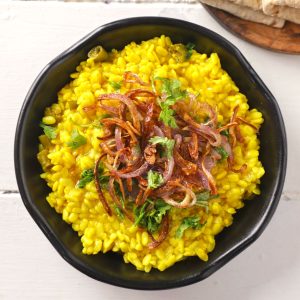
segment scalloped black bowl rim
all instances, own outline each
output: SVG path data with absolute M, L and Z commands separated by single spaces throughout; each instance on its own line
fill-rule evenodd
M 287 161 L 287 145 L 285 128 L 283 120 L 278 104 L 274 97 L 242 54 L 234 45 L 218 34 L 206 28 L 196 24 L 181 20 L 171 18 L 147 16 L 123 19 L 112 22 L 99 27 L 87 35 L 55 58 L 43 69 L 35 80 L 26 96 L 20 112 L 15 134 L 14 153 L 15 171 L 20 194 L 26 208 L 33 219 L 60 255 L 71 265 L 85 274 L 97 280 L 113 285 L 127 288 L 152 290 L 157 289 L 166 289 L 184 286 L 198 282 L 206 278 L 228 262 L 252 243 L 260 236 L 266 227 L 274 213 L 279 202 L 282 191 L 285 178 Z M 281 133 L 280 131 L 282 146 L 282 153 L 279 166 L 279 174 L 273 196 L 270 200 L 263 216 L 252 231 L 252 234 L 248 236 L 232 247 L 230 252 L 219 257 L 215 264 L 209 266 L 197 275 L 191 278 L 185 278 L 153 287 L 121 279 L 110 278 L 104 274 L 99 274 L 88 267 L 81 261 L 72 255 L 61 243 L 57 241 L 50 227 L 44 222 L 40 212 L 36 208 L 32 206 L 29 200 L 30 196 L 27 193 L 24 187 L 23 174 L 20 161 L 21 145 L 21 128 L 28 108 L 33 98 L 32 97 L 41 80 L 47 75 L 48 71 L 56 65 L 67 56 L 78 50 L 76 49 L 89 40 L 102 33 L 123 27 L 138 24 L 142 24 L 171 25 L 193 30 L 205 35 L 214 40 L 220 45 L 231 51 L 242 65 L 246 68 L 250 74 L 251 78 L 257 85 L 261 86 L 276 111 L 280 123 Z

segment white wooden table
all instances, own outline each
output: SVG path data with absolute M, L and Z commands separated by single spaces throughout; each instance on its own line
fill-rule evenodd
M 300 299 L 300 241 L 299 237 L 300 219 L 300 165 L 299 161 L 300 149 L 300 56 L 292 56 L 270 52 L 251 45 L 237 38 L 219 26 L 200 5 L 152 4 L 129 4 L 10 2 L 0 1 L 0 133 L 0 157 L 1 161 L 0 176 L 0 299 L 122 299 L 126 300 L 149 299 L 159 300 L 168 297 L 175 299 L 244 299 L 266 300 Z M 273 219 L 259 240 L 228 264 L 203 282 L 175 290 L 148 292 L 123 289 L 98 282 L 77 271 L 62 259 L 56 252 L 28 214 L 19 196 L 14 173 L 13 156 L 13 144 L 15 128 L 19 111 L 26 93 L 37 74 L 51 59 L 98 26 L 121 18 L 147 15 L 174 17 L 190 21 L 207 27 L 217 32 L 235 44 L 247 58 L 278 100 L 286 123 L 289 149 L 288 170 L 283 196 Z

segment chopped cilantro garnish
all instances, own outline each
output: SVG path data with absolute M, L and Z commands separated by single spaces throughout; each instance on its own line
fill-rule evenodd
M 174 116 L 174 110 L 169 108 L 170 107 L 165 106 L 165 108 L 162 104 L 162 109 L 160 113 L 159 118 L 162 122 L 168 126 L 173 128 L 177 128 L 177 124 L 175 119 Z
M 161 108 L 161 113 L 160 111 L 159 119 L 165 123 L 168 126 L 175 128 L 177 127 L 176 121 L 174 117 L 174 110 L 171 109 L 170 106 L 174 105 L 177 101 L 186 98 L 187 94 L 187 92 L 180 89 L 181 85 L 180 81 L 176 79 L 171 79 L 159 77 L 156 77 L 155 80 L 159 80 L 162 81 L 161 89 L 161 93 L 164 94 L 164 101 L 161 101 L 159 104 Z
M 90 169 L 87 169 L 82 172 L 79 180 L 76 186 L 79 188 L 84 188 L 86 184 L 94 180 L 94 171 L 91 167 Z M 105 186 L 107 185 L 109 180 L 109 176 L 104 175 L 104 169 L 103 164 L 100 164 L 98 170 L 98 174 L 99 182 L 101 186 Z
M 196 194 L 197 202 L 205 202 L 203 201 L 207 202 L 210 199 L 211 195 L 209 191 L 207 190 Z
M 163 181 L 163 177 L 160 173 L 150 170 L 148 173 L 147 177 L 148 181 L 148 188 L 155 189 L 162 185 Z
M 106 188 L 108 184 L 109 180 L 109 176 L 108 175 L 104 175 L 104 167 L 103 163 L 100 163 L 98 169 L 98 175 L 99 183 L 101 186 Z
M 229 155 L 227 151 L 222 147 L 216 147 L 214 148 L 221 156 L 221 160 L 227 159 Z
M 153 202 L 152 201 L 148 199 L 143 205 L 139 207 L 135 207 L 134 211 L 135 221 L 135 225 L 138 225 L 145 228 L 151 233 L 158 231 L 164 215 L 166 215 L 167 211 L 171 209 L 171 206 L 164 202 L 163 200 L 159 199 L 153 204 Z
M 197 216 L 190 216 L 192 217 L 187 217 L 183 219 L 181 223 L 176 232 L 176 238 L 182 238 L 184 231 L 188 229 L 189 228 L 198 229 L 205 225 L 200 223 L 200 218 Z
M 220 132 L 220 134 L 225 136 L 228 137 L 229 137 L 229 130 L 227 129 L 223 130 Z
M 159 144 L 165 147 L 166 151 L 166 155 L 168 159 L 169 158 L 173 155 L 173 150 L 175 143 L 176 142 L 172 139 L 169 139 L 166 137 L 153 136 L 149 141 L 151 143 L 155 145 L 155 144 Z
M 111 81 L 109 82 L 111 86 L 112 86 L 115 91 L 116 91 L 120 90 L 122 85 L 122 81 L 117 82 L 115 81 Z
M 142 206 L 136 206 L 134 209 L 134 213 L 135 221 L 134 225 L 140 225 L 144 227 L 145 227 L 146 223 L 144 219 L 146 212 L 146 208 L 148 207 L 149 203 L 147 200 Z
M 219 197 L 219 195 L 211 195 L 209 191 L 202 191 L 204 192 L 196 193 L 196 198 L 197 200 L 196 205 L 205 208 L 206 212 L 208 212 L 208 208 L 209 208 L 208 204 L 209 200 L 213 199 L 217 197 Z
M 56 128 L 51 126 L 46 125 L 42 123 L 40 123 L 40 127 L 43 129 L 44 133 L 49 139 L 53 139 L 56 138 L 57 134 L 56 132 Z
M 181 82 L 177 79 L 171 79 L 159 77 L 157 77 L 154 79 L 162 81 L 161 92 L 161 93 L 165 93 L 166 99 L 163 103 L 169 106 L 174 104 L 179 100 L 183 99 L 187 96 L 187 92 L 180 89 L 181 85 Z
M 113 117 L 109 114 L 105 113 L 104 114 L 100 116 L 98 120 L 93 122 L 93 126 L 95 127 L 102 128 L 102 125 L 101 120 L 104 120 L 102 119 Z
M 107 118 L 111 117 L 111 115 L 106 113 L 104 113 L 104 114 L 100 116 L 97 120 L 95 120 L 92 122 L 88 124 L 76 124 L 78 123 L 74 122 L 72 118 L 70 118 L 70 121 L 77 126 L 84 128 L 87 128 L 91 126 L 98 128 L 101 128 L 102 127 L 101 120 Z
M 185 57 L 187 60 L 190 59 L 191 55 L 192 57 L 193 49 L 195 48 L 195 44 L 191 43 L 189 43 L 185 46 L 186 48 L 186 57 Z
M 94 174 L 93 169 L 87 169 L 85 170 L 81 173 L 81 175 L 79 181 L 77 183 L 77 187 L 80 188 L 84 188 L 87 183 L 91 182 L 94 178 Z
M 118 196 L 123 208 L 125 207 L 125 199 L 123 197 L 120 186 L 118 182 L 114 181 L 114 190 L 116 195 Z M 108 175 L 107 177 L 106 175 L 107 179 L 107 184 L 109 180 L 109 179 Z
M 86 138 L 79 133 L 77 129 L 74 129 L 71 134 L 71 140 L 66 144 L 74 150 L 83 145 L 86 144 L 87 140 Z
M 121 209 L 115 204 L 114 207 L 115 212 L 117 216 L 121 219 L 124 219 L 124 215 Z

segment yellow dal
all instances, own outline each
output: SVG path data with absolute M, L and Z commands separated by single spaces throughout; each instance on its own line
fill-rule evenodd
M 116 215 L 108 216 L 98 198 L 94 182 L 89 183 L 82 189 L 75 187 L 82 171 L 93 167 L 101 151 L 97 137 L 103 134 L 102 130 L 93 126 L 81 126 L 90 124 L 104 113 L 99 110 L 92 115 L 84 113 L 83 108 L 96 103 L 98 95 L 114 92 L 111 81 L 120 82 L 125 71 L 131 71 L 138 74 L 143 81 L 148 82 L 155 76 L 180 79 L 182 89 L 199 95 L 197 100 L 211 104 L 218 112 L 218 121 L 224 124 L 228 122 L 235 106 L 239 105 L 239 115 L 258 128 L 263 121 L 262 114 L 255 109 L 249 110 L 246 97 L 240 93 L 234 82 L 222 68 L 217 54 L 205 55 L 194 51 L 190 59 L 185 59 L 186 52 L 183 45 L 174 45 L 168 37 L 162 36 L 137 44 L 132 42 L 121 51 L 113 50 L 105 62 L 96 62 L 90 58 L 80 63 L 75 73 L 71 75 L 72 81 L 58 93 L 58 102 L 46 109 L 43 123 L 57 127 L 57 137 L 50 141 L 45 135 L 41 135 L 38 158 L 45 172 L 40 176 L 45 179 L 52 190 L 46 200 L 78 234 L 81 238 L 84 254 L 95 254 L 109 251 L 122 252 L 125 263 L 131 263 L 139 270 L 149 272 L 153 267 L 162 271 L 188 256 L 197 256 L 204 261 L 208 261 L 208 253 L 215 248 L 215 235 L 232 224 L 234 213 L 244 205 L 243 200 L 251 195 L 260 193 L 258 185 L 265 171 L 258 159 L 259 151 L 259 142 L 254 129 L 242 124 L 240 128 L 246 142 L 242 145 L 238 143 L 233 149 L 236 169 L 246 163 L 248 167 L 244 173 L 235 173 L 228 170 L 226 162 L 218 163 L 212 172 L 216 179 L 219 197 L 210 201 L 208 214 L 203 208 L 176 209 L 172 208 L 170 215 L 170 232 L 167 238 L 157 249 L 149 250 L 147 244 L 151 241 L 146 231 L 133 225 L 128 219 L 120 220 Z M 183 218 L 196 215 L 207 219 L 206 225 L 200 229 L 187 229 L 181 239 L 175 238 L 175 233 Z M 77 129 L 88 140 L 86 144 L 74 150 L 67 146 L 73 129 Z M 123 84 L 120 92 L 124 93 L 129 89 L 137 86 L 130 84 Z

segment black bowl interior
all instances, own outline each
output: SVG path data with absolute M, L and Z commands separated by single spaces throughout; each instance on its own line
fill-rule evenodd
M 178 287 L 202 280 L 217 270 L 253 242 L 261 233 L 270 219 L 278 203 L 284 181 L 286 165 L 286 137 L 282 118 L 275 99 L 239 51 L 225 39 L 209 30 L 191 23 L 177 20 L 155 17 L 144 17 L 117 21 L 99 28 L 57 57 L 42 71 L 32 86 L 24 102 L 17 127 L 15 142 L 15 162 L 16 174 L 20 191 L 25 205 L 33 218 L 59 253 L 70 263 L 75 267 L 93 278 L 109 283 L 125 287 L 140 289 L 158 289 Z M 261 147 L 260 156 L 266 171 L 261 184 L 261 195 L 252 200 L 241 210 L 235 216 L 234 225 L 228 228 L 218 235 L 215 249 L 210 255 L 209 261 L 205 263 L 196 258 L 190 258 L 178 263 L 163 272 L 154 270 L 147 274 L 136 270 L 132 265 L 124 263 L 121 255 L 115 253 L 101 254 L 94 256 L 89 256 L 81 254 L 81 246 L 80 239 L 77 235 L 48 204 L 45 199 L 49 191 L 45 182 L 40 179 L 41 168 L 36 158 L 38 147 L 38 136 L 42 133 L 38 125 L 43 115 L 44 109 L 52 103 L 57 101 L 57 93 L 70 79 L 69 75 L 73 72 L 80 61 L 85 60 L 88 52 L 93 47 L 100 44 L 109 50 L 113 48 L 121 49 L 133 39 L 136 43 L 163 34 L 170 36 L 174 42 L 186 43 L 191 42 L 195 44 L 198 51 L 209 54 L 216 51 L 221 59 L 222 67 L 228 72 L 242 92 L 248 97 L 250 106 L 255 107 L 262 112 L 265 120 L 260 132 Z

